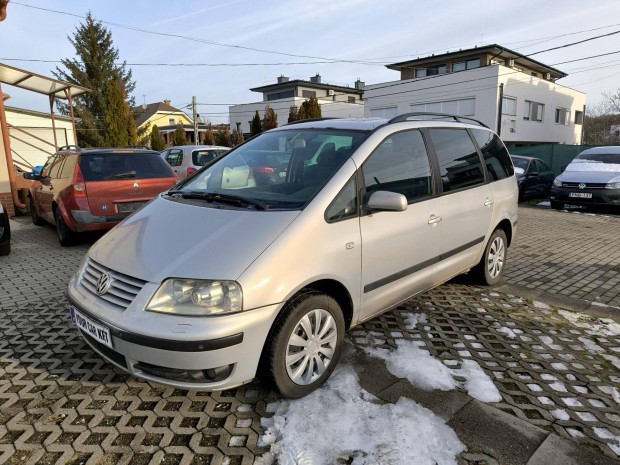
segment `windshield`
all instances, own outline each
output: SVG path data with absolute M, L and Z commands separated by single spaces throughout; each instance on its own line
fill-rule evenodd
M 330 129 L 293 129 L 264 133 L 223 157 L 208 167 L 204 168 L 175 191 L 182 196 L 191 194 L 193 199 L 200 194 L 219 194 L 220 197 L 202 196 L 211 200 L 230 196 L 259 204 L 266 209 L 299 209 L 306 205 L 316 194 L 324 183 L 331 177 L 368 135 L 369 131 L 338 130 Z
M 518 168 L 523 171 L 520 172 L 524 173 L 527 169 L 527 168 L 529 160 L 523 158 L 513 157 L 512 156 L 512 161 L 515 168 Z
M 173 178 L 173 173 L 169 166 L 158 153 L 154 152 L 137 153 L 133 152 L 129 153 L 113 152 L 98 152 L 94 153 L 84 153 L 81 155 L 80 166 L 85 182 L 107 181 L 125 179 L 142 179 L 165 178 Z
M 593 171 L 616 172 L 620 172 L 620 150 L 616 153 L 593 153 L 583 152 L 576 156 L 571 163 L 567 166 L 566 171 Z

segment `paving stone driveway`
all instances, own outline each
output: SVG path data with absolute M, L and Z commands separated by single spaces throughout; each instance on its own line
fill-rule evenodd
M 250 464 L 267 449 L 258 446 L 263 429 L 261 420 L 272 415 L 272 407 L 279 397 L 257 383 L 218 393 L 177 390 L 138 380 L 105 363 L 85 345 L 69 322 L 63 288 L 92 241 L 67 250 L 59 248 L 52 228 L 38 228 L 21 219 L 14 224 L 13 254 L 0 260 L 0 463 L 87 464 Z M 620 337 L 605 335 L 606 323 L 589 326 L 571 321 L 578 317 L 513 295 L 451 282 L 355 329 L 347 340 L 356 347 L 376 346 L 396 350 L 398 338 L 418 340 L 429 352 L 452 368 L 465 359 L 474 359 L 494 381 L 502 396 L 502 402 L 492 405 L 539 430 L 543 439 L 551 433 L 602 452 L 600 460 L 620 456 L 620 363 Z M 505 449 L 483 438 L 485 431 L 475 432 L 467 421 L 473 402 L 464 392 L 451 391 L 463 399 L 458 408 L 444 417 L 471 451 L 460 458 L 461 463 L 506 463 L 524 463 L 542 453 L 541 440 L 527 455 L 507 455 Z M 387 374 L 379 380 L 366 363 L 358 367 L 362 385 L 385 401 L 394 402 L 403 394 L 423 403 L 415 389 L 405 380 L 391 379 Z M 404 321 L 410 313 L 424 313 L 428 320 L 414 329 L 406 329 Z M 522 214 L 519 234 L 524 235 L 540 213 L 536 210 Z M 446 399 L 437 391 L 427 395 L 428 402 Z M 520 249 L 526 241 L 518 240 L 515 245 Z M 555 219 L 562 213 L 546 212 Z M 515 258 L 516 265 L 528 258 Z M 560 223 L 573 221 L 562 217 Z M 517 249 L 510 254 L 520 257 Z

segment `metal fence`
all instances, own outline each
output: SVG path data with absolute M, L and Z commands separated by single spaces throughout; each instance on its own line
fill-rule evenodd
M 566 165 L 570 163 L 576 155 L 585 150 L 594 147 L 589 145 L 545 144 L 533 146 L 511 147 L 509 149 L 510 154 L 534 157 L 541 159 L 547 163 L 551 168 L 553 172 L 557 175 L 561 173 Z

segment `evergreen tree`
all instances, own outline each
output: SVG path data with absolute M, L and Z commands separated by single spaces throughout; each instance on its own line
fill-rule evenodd
M 177 146 L 186 145 L 187 143 L 186 132 L 181 123 L 178 123 L 176 128 L 174 132 L 173 133 L 172 142 L 173 146 Z
M 151 149 L 157 151 L 161 151 L 165 149 L 165 144 L 163 139 L 159 132 L 158 126 L 154 125 L 151 131 L 150 137 L 150 141 Z
M 277 115 L 274 109 L 267 105 L 265 108 L 265 113 L 262 122 L 262 130 L 265 131 L 278 127 Z
M 310 119 L 315 118 L 321 118 L 322 114 L 320 106 L 317 99 L 315 97 L 311 97 L 310 99 L 303 102 L 299 110 L 298 115 L 298 120 Z
M 254 117 L 251 122 L 250 128 L 250 132 L 252 136 L 259 134 L 262 132 L 262 128 L 261 121 L 258 111 L 257 109 Z
M 294 122 L 298 120 L 298 107 L 294 105 L 290 107 L 288 119 L 288 123 L 290 123 Z
M 122 81 L 116 79 L 107 83 L 106 88 L 104 109 L 105 113 L 103 124 L 103 145 L 107 147 L 124 147 L 137 144 L 137 135 L 135 121 L 127 104 L 126 99 L 126 95 Z
M 207 131 L 206 131 L 203 143 L 206 145 L 215 145 L 215 138 L 212 127 L 211 123 L 210 122 L 207 126 Z
M 106 141 L 115 140 L 117 136 L 107 136 L 106 129 L 110 120 L 107 116 L 108 108 L 113 107 L 106 96 L 109 83 L 119 80 L 123 83 L 123 91 L 131 97 L 124 103 L 131 109 L 135 104 L 132 96 L 135 86 L 131 70 L 127 68 L 126 61 L 119 65 L 119 50 L 114 47 L 111 32 L 92 16 L 89 12 L 84 23 L 79 25 L 73 35 L 67 38 L 75 49 L 75 58 L 61 60 L 62 68 L 58 67 L 52 72 L 56 78 L 77 85 L 89 88 L 92 92 L 78 95 L 73 99 L 74 105 L 74 114 L 77 121 L 77 134 L 78 144 L 85 147 L 94 146 L 104 146 Z M 70 112 L 67 104 L 57 103 L 58 110 L 65 115 Z
M 236 146 L 244 142 L 244 137 L 243 133 L 234 129 L 232 133 L 232 146 Z
M 215 134 L 215 145 L 230 147 L 232 146 L 231 134 L 226 126 L 222 124 L 218 128 Z

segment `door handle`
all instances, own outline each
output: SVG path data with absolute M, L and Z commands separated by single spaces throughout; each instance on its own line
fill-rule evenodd
M 485 208 L 486 207 L 491 207 L 489 206 L 493 205 L 493 200 L 488 198 L 487 197 L 484 203 Z
M 440 216 L 435 216 L 433 213 L 428 221 L 428 224 L 433 225 L 433 226 L 437 224 L 442 221 L 442 217 Z

